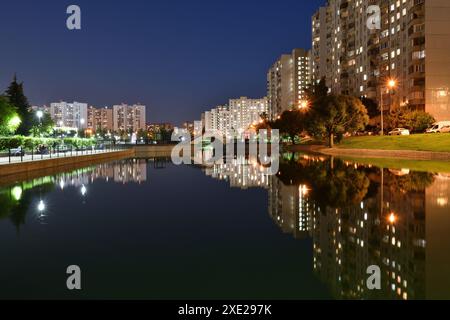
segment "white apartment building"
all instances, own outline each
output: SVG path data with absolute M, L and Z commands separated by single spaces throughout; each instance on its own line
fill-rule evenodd
M 266 97 L 259 99 L 250 99 L 246 97 L 242 97 L 238 99 L 229 99 L 229 114 L 230 118 L 229 127 L 230 130 L 235 130 L 239 134 L 241 134 L 248 129 L 251 125 L 259 123 L 261 119 L 261 114 L 268 114 L 268 102 Z
M 231 136 L 241 135 L 247 131 L 254 124 L 259 123 L 262 114 L 268 114 L 268 102 L 267 98 L 257 99 L 251 99 L 246 97 L 242 97 L 238 99 L 229 99 L 229 106 L 219 106 L 211 110 L 204 113 L 204 122 L 205 132 L 218 135 Z
M 81 103 L 77 102 L 69 103 L 63 101 L 56 103 L 51 103 L 50 108 L 50 115 L 57 127 L 66 127 L 80 129 L 87 129 L 87 113 L 88 105 L 85 103 Z
M 312 18 L 312 80 L 317 81 L 325 76 L 328 87 L 335 93 L 362 96 L 376 100 L 386 111 L 407 104 L 414 109 L 428 111 L 439 121 L 450 120 L 450 31 L 450 1 L 434 0 L 328 0 L 327 6 L 319 9 Z M 367 11 L 370 5 L 378 6 L 381 10 L 380 29 L 367 27 L 368 16 Z M 394 90 L 387 90 L 386 83 L 391 79 L 395 80 L 396 86 Z
M 96 108 L 92 106 L 88 107 L 87 123 L 87 128 L 95 132 L 98 130 L 102 130 L 113 131 L 113 110 L 107 107 L 101 108 Z
M 113 105 L 113 131 L 129 131 L 136 132 L 140 130 L 146 130 L 146 106 L 139 104 L 131 105 L 123 104 L 118 105 Z
M 292 54 L 283 54 L 272 66 L 269 70 L 267 76 L 268 108 L 269 118 L 273 120 L 279 116 L 285 111 L 301 107 L 306 99 L 305 90 L 309 87 L 311 78 L 310 71 L 310 52 L 303 49 L 293 49 Z

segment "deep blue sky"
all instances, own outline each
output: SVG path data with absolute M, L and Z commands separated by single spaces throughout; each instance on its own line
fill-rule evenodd
M 243 96 L 261 97 L 266 95 L 266 71 L 281 53 L 289 52 L 294 47 L 310 47 L 311 37 L 310 16 L 325 0 L 208 0 L 167 0 L 163 1 L 141 0 L 74 0 L 70 1 L 60 0 L 18 0 L 2 2 L 0 9 L 0 92 L 6 88 L 15 71 L 24 83 L 27 96 L 34 106 L 61 100 L 86 102 L 96 106 L 104 106 L 122 102 L 131 103 L 141 102 L 147 106 L 147 122 L 170 121 L 176 123 L 199 118 L 201 112 L 217 105 L 227 103 L 228 98 Z M 70 31 L 66 29 L 66 7 L 71 4 L 80 5 L 82 12 L 82 31 Z

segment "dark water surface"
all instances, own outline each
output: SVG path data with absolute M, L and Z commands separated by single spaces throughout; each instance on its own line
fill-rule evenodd
M 169 299 L 222 298 L 325 299 L 405 299 L 450 298 L 450 174 L 383 169 L 334 159 L 287 153 L 281 163 L 279 175 L 271 177 L 264 176 L 255 162 L 239 160 L 209 168 L 178 166 L 162 160 L 130 159 L 95 166 L 0 187 L 0 298 L 146 298 Z M 82 291 L 73 292 L 66 289 L 66 267 L 77 264 L 82 269 Z M 381 290 L 367 290 L 367 267 L 371 265 L 379 266 L 381 273 Z

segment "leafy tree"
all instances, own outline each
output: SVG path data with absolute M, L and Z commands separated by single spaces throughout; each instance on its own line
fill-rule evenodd
M 364 97 L 360 97 L 361 101 L 366 108 L 368 113 L 369 118 L 372 118 L 380 116 L 380 110 L 378 106 L 377 102 L 372 99 Z
M 405 115 L 405 121 L 406 127 L 412 131 L 413 132 L 423 132 L 433 124 L 437 121 L 435 119 L 433 116 L 426 112 L 422 111 L 411 111 Z
M 15 106 L 20 117 L 22 121 L 20 125 L 17 130 L 17 133 L 24 135 L 28 134 L 32 126 L 31 122 L 32 122 L 33 115 L 30 111 L 30 106 L 27 98 L 24 94 L 23 83 L 18 83 L 15 75 L 12 82 L 6 91 L 6 95 L 8 98 L 10 103 Z
M 0 135 L 5 135 L 14 134 L 14 133 L 20 125 L 21 121 L 17 111 L 16 107 L 9 103 L 8 98 L 0 96 Z
M 171 137 L 173 132 L 173 129 L 166 130 L 168 129 L 165 128 L 161 128 L 159 133 L 160 135 L 160 141 L 164 142 L 168 142 L 171 141 Z
M 313 134 L 318 134 L 322 137 L 328 140 L 329 147 L 333 147 L 335 136 L 340 137 L 345 133 L 364 129 L 367 124 L 369 119 L 367 114 L 367 110 L 359 99 L 351 96 L 341 95 L 329 95 L 318 99 L 312 104 L 310 114 L 311 127 L 313 128 Z
M 289 136 L 293 144 L 295 144 L 295 137 L 301 134 L 306 128 L 307 118 L 306 113 L 296 110 L 291 111 L 287 111 L 283 112 L 279 119 L 273 122 L 271 127 L 274 129 L 279 129 L 281 134 L 285 134 Z
M 45 112 L 40 120 L 36 117 L 31 118 L 31 127 L 30 131 L 31 135 L 35 137 L 48 136 L 52 134 L 53 133 L 53 129 L 55 126 L 55 124 L 50 115 L 50 114 Z
M 326 82 L 325 78 L 322 78 L 319 82 L 314 84 L 307 89 L 306 92 L 307 99 L 311 105 L 317 103 L 321 100 L 326 98 L 328 95 L 329 88 L 326 86 Z
M 137 132 L 137 139 L 139 140 L 144 139 L 144 141 L 147 137 L 147 132 L 145 130 L 141 129 L 140 128 Z
M 405 106 L 402 107 L 394 108 L 385 116 L 385 129 L 390 130 L 392 130 L 396 128 L 401 128 L 406 127 L 406 115 L 410 112 L 408 108 Z

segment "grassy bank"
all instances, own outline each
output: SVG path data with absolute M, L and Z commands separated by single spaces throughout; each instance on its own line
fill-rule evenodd
M 416 134 L 418 135 L 402 136 L 375 136 L 353 137 L 347 138 L 335 147 L 350 149 L 369 149 L 392 150 L 409 150 L 422 151 L 445 152 L 450 152 L 450 134 Z

